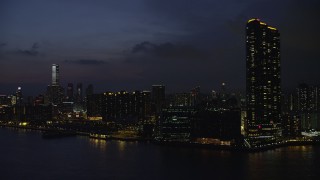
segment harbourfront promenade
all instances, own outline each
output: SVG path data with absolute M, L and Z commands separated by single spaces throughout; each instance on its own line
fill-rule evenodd
M 6 128 L 36 130 L 34 131 L 49 132 L 54 132 L 56 133 L 50 134 L 50 138 L 67 137 L 72 134 L 72 135 L 85 136 L 90 138 L 108 141 L 116 140 L 117 141 L 125 141 L 146 142 L 150 142 L 159 145 L 178 147 L 193 148 L 202 148 L 216 150 L 232 151 L 245 152 L 257 152 L 290 146 L 320 146 L 320 137 L 309 137 L 303 136 L 295 138 L 283 138 L 275 143 L 269 144 L 265 144 L 257 146 L 246 146 L 246 139 L 243 140 L 243 143 L 233 144 L 225 144 L 223 145 L 215 143 L 201 142 L 193 140 L 187 141 L 172 141 L 156 140 L 155 138 L 145 137 L 133 133 L 115 132 L 101 132 L 101 130 L 91 129 L 88 127 L 83 127 L 81 131 L 71 125 L 67 128 L 63 128 L 59 125 L 54 125 L 50 124 L 49 126 L 45 125 L 30 125 L 24 122 L 0 122 L 0 126 Z

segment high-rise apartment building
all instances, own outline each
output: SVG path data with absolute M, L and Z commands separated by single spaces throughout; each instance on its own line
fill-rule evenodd
M 248 128 L 247 135 L 250 137 L 273 137 L 280 133 L 279 129 L 281 121 L 281 94 L 280 61 L 280 35 L 278 30 L 257 19 L 251 19 L 247 22 L 246 31 L 246 93 Z
M 296 107 L 295 111 L 299 116 L 301 120 L 301 129 L 305 131 L 307 130 L 314 129 L 319 130 L 320 128 L 320 105 L 319 107 L 320 100 L 319 98 L 320 94 L 319 87 L 317 86 L 310 86 L 304 83 L 303 83 L 298 86 L 296 94 L 296 103 L 295 107 Z

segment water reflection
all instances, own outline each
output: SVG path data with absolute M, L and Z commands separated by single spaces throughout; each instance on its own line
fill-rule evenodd
M 303 151 L 303 152 L 312 150 L 314 148 L 311 146 L 291 146 L 287 148 L 289 149 L 287 150 L 294 151 L 299 151 L 299 152 Z
M 320 167 L 320 147 L 314 146 L 298 146 L 286 147 L 268 151 L 253 153 L 221 151 L 217 151 L 209 149 L 176 147 L 156 145 L 152 143 L 116 141 L 108 141 L 90 138 L 86 136 L 48 140 L 41 138 L 41 133 L 27 132 L 24 130 L 12 131 L 14 130 L 0 128 L 0 141 L 1 143 L 0 154 L 2 154 L 0 164 L 0 179 L 23 179 L 27 177 L 34 180 L 41 179 L 152 179 L 208 179 L 209 176 L 212 179 L 257 179 L 261 180 L 278 179 L 316 179 L 320 177 L 319 171 Z
M 107 143 L 106 140 L 96 139 L 90 138 L 89 140 L 90 146 L 91 146 L 100 150 L 105 151 L 107 147 Z
M 125 143 L 127 142 L 122 141 L 118 141 L 118 144 L 117 142 L 119 149 L 120 152 L 124 152 L 125 149 L 127 144 Z

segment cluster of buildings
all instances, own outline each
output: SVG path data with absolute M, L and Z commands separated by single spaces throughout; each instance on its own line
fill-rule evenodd
M 59 83 L 59 65 L 52 64 L 52 83 L 48 85 L 46 93 L 37 97 L 23 100 L 22 89 L 19 87 L 14 95 L 6 96 L 0 96 L 0 121 L 11 120 L 31 122 L 39 122 L 55 120 L 60 121 L 68 120 L 89 121 L 100 121 L 109 124 L 120 124 L 119 128 L 137 127 L 135 129 L 140 129 L 144 135 L 163 142 L 191 142 L 205 144 L 230 145 L 245 143 L 249 146 L 258 147 L 265 144 L 273 144 L 281 141 L 284 137 L 295 138 L 303 136 L 314 136 L 314 132 L 320 129 L 320 87 L 300 84 L 294 92 L 285 94 L 281 91 L 280 31 L 255 18 L 248 20 L 246 28 L 246 95 L 227 92 L 226 84 L 222 83 L 220 90 L 207 94 L 201 93 L 199 85 L 188 92 L 170 94 L 166 94 L 164 85 L 153 85 L 150 91 L 138 91 L 130 92 L 124 91 L 114 92 L 94 93 L 92 84 L 88 86 L 84 92 L 81 83 L 78 83 L 75 89 L 72 83 L 68 83 L 66 91 Z
M 316 130 L 320 130 L 320 86 L 310 85 L 303 83 L 299 84 L 295 91 L 287 94 L 283 96 L 282 115 L 282 125 L 284 130 L 283 134 L 287 136 L 293 137 L 301 135 L 301 133 L 308 136 L 313 134 Z
M 226 92 L 226 84 L 223 82 L 220 93 L 214 91 L 208 95 L 201 94 L 199 85 L 188 92 L 167 95 L 165 89 L 165 85 L 152 85 L 151 90 L 137 91 L 130 92 L 124 91 L 113 92 L 109 91 L 101 93 L 94 93 L 92 84 L 83 91 L 82 84 L 78 83 L 75 89 L 72 83 L 69 82 L 66 89 L 61 86 L 59 80 L 59 65 L 53 63 L 52 68 L 52 81 L 44 94 L 36 97 L 31 97 L 23 98 L 22 89 L 19 87 L 16 93 L 8 96 L 4 95 L 0 96 L 0 120 L 5 121 L 26 122 L 33 125 L 40 125 L 54 121 L 58 122 L 69 121 L 79 122 L 80 121 L 99 121 L 113 126 L 116 125 L 116 130 L 120 131 L 130 128 L 141 132 L 144 136 L 153 137 L 160 141 L 177 142 L 182 142 L 195 141 L 203 143 L 221 143 L 220 139 L 229 144 L 240 138 L 240 115 L 241 113 L 239 96 Z
M 320 131 L 319 101 L 319 86 L 303 84 L 299 84 L 295 91 L 288 93 L 281 92 L 281 82 L 280 43 L 280 35 L 278 30 L 257 19 L 250 19 L 247 24 L 246 31 L 246 103 L 244 123 L 246 141 L 253 146 L 258 146 L 277 143 L 285 138 L 298 138 L 319 136 L 316 131 Z

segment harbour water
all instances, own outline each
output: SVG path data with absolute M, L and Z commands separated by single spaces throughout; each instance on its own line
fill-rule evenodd
M 0 179 L 4 180 L 9 179 L 17 180 L 24 179 L 37 180 L 50 179 L 54 180 L 73 179 L 150 179 L 260 179 L 318 179 L 320 176 L 320 146 L 297 146 L 281 148 L 260 152 L 252 153 L 238 152 L 218 151 L 207 149 L 163 146 L 145 142 L 107 141 L 78 136 L 53 139 L 43 139 L 40 132 L 20 129 L 0 128 Z

